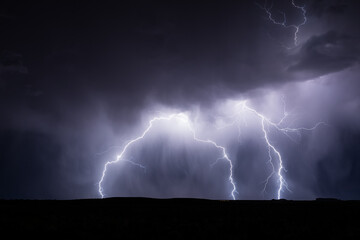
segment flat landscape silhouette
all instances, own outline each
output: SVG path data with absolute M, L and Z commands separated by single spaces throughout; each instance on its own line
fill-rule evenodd
M 257 201 L 231 201 L 192 199 L 160 199 L 138 198 L 110 198 L 108 199 L 59 200 L 0 200 L 0 228 L 3 233 L 53 236 L 97 237 L 112 236 L 136 238 L 161 236 L 173 239 L 182 239 L 192 237 L 214 237 L 212 236 L 251 238 L 259 237 L 297 239 L 317 236 L 323 238 L 360 238 L 359 222 L 360 208 L 360 201 L 342 201 L 334 199 L 318 199 L 314 201 L 299 201 L 279 200 Z

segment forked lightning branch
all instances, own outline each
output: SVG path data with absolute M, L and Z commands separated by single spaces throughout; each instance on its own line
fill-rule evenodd
M 284 105 L 284 113 L 279 122 L 275 123 L 265 116 L 250 106 L 247 101 L 240 101 L 233 105 L 233 114 L 228 118 L 235 118 L 232 125 L 235 125 L 240 121 L 236 121 L 248 114 L 255 116 L 259 121 L 258 127 L 263 134 L 263 140 L 266 145 L 266 150 L 268 154 L 268 160 L 264 163 L 270 163 L 272 171 L 269 176 L 266 177 L 263 191 L 265 191 L 271 178 L 276 178 L 277 188 L 276 195 L 277 199 L 281 199 L 283 191 L 286 189 L 290 192 L 284 173 L 284 160 L 279 149 L 272 142 L 269 130 L 272 129 L 281 133 L 290 138 L 292 133 L 301 134 L 301 131 L 312 131 L 322 125 L 327 125 L 323 122 L 318 122 L 313 126 L 308 128 L 304 127 L 294 128 L 286 127 L 282 127 L 283 123 L 287 117 L 289 117 L 285 110 L 285 102 Z M 141 168 L 146 169 L 146 167 L 134 161 L 123 158 L 129 148 L 134 147 L 138 144 L 144 144 L 144 140 L 148 134 L 155 130 L 153 128 L 155 124 L 165 121 L 174 124 L 174 128 L 178 127 L 181 123 L 192 136 L 192 140 L 201 144 L 207 144 L 218 150 L 219 154 L 217 160 L 222 159 L 228 163 L 228 174 L 227 179 L 232 188 L 228 195 L 231 199 L 235 200 L 241 189 L 237 189 L 237 185 L 234 176 L 234 168 L 235 160 L 230 158 L 226 147 L 219 144 L 213 139 L 203 138 L 197 135 L 197 132 L 187 114 L 185 113 L 175 113 L 165 116 L 160 116 L 152 118 L 148 123 L 147 128 L 143 131 L 141 135 L 127 142 L 121 151 L 114 160 L 106 162 L 104 166 L 100 181 L 98 183 L 98 192 L 103 199 L 106 196 L 104 182 L 108 168 L 120 161 L 124 161 Z M 241 161 L 241 159 L 236 159 L 236 161 Z M 214 164 L 209 162 L 209 166 Z M 240 129 L 240 126 L 235 126 L 239 129 Z

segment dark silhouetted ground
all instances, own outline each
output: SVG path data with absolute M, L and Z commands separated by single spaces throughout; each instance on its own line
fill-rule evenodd
M 37 236 L 60 237 L 97 237 L 116 236 L 136 239 L 140 237 L 166 237 L 170 239 L 183 239 L 193 237 L 202 239 L 215 236 L 225 238 L 235 237 L 239 239 L 262 237 L 284 239 L 305 239 L 309 237 L 343 239 L 360 239 L 360 201 L 340 201 L 329 199 L 320 199 L 316 201 L 218 201 L 191 199 L 157 199 L 135 198 L 112 198 L 114 199 L 72 200 L 67 201 L 49 200 L 0 200 L 0 229 L 2 233 L 23 234 Z

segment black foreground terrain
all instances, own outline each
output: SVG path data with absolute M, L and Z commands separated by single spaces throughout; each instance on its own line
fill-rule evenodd
M 360 239 L 360 201 L 321 200 L 313 201 L 218 201 L 194 199 L 157 199 L 135 198 L 113 198 L 111 199 L 69 200 L 65 201 L 53 200 L 0 200 L 0 229 L 2 233 L 23 234 L 38 236 L 43 235 L 51 237 L 63 236 L 72 237 L 97 237 L 116 236 L 136 239 L 140 237 L 166 237 L 170 239 L 185 239 L 197 237 L 202 239 L 215 236 L 225 238 L 235 237 L 239 239 L 262 237 L 282 239 L 307 239 L 307 237 L 315 237 L 337 239 Z

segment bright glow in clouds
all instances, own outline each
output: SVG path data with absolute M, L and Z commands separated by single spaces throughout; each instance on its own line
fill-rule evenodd
M 301 132 L 315 130 L 319 127 L 327 124 L 323 122 L 318 122 L 312 126 L 308 127 L 289 127 L 294 122 L 288 119 L 294 117 L 287 111 L 284 97 L 281 97 L 282 111 L 281 116 L 275 111 L 278 121 L 273 121 L 264 114 L 252 107 L 252 102 L 248 100 L 236 101 L 232 100 L 218 106 L 221 115 L 212 116 L 215 120 L 215 124 L 208 125 L 199 121 L 198 116 L 195 121 L 191 121 L 188 114 L 183 112 L 157 116 L 152 118 L 148 123 L 147 128 L 143 131 L 141 135 L 127 142 L 121 151 L 114 160 L 106 162 L 104 166 L 101 178 L 98 184 L 98 191 L 101 197 L 105 197 L 104 182 L 108 170 L 110 166 L 121 161 L 127 162 L 142 169 L 146 170 L 146 166 L 126 158 L 126 152 L 132 147 L 135 151 L 138 144 L 145 144 L 147 135 L 153 134 L 157 131 L 159 126 L 164 126 L 165 122 L 171 125 L 171 130 L 169 133 L 174 129 L 181 129 L 180 134 L 191 134 L 193 141 L 211 146 L 219 151 L 219 157 L 209 161 L 209 166 L 214 167 L 220 160 L 224 160 L 228 162 L 228 174 L 227 178 L 232 187 L 229 195 L 234 201 L 242 190 L 237 188 L 236 178 L 234 176 L 234 164 L 242 159 L 236 159 L 236 161 L 230 157 L 228 147 L 217 142 L 225 142 L 217 139 L 228 136 L 232 142 L 231 136 L 226 135 L 222 130 L 226 128 L 236 128 L 238 132 L 238 140 L 241 144 L 240 138 L 242 129 L 249 128 L 253 131 L 261 130 L 263 137 L 263 141 L 265 144 L 268 159 L 265 163 L 269 164 L 271 168 L 271 172 L 264 180 L 263 192 L 265 192 L 271 179 L 276 179 L 277 187 L 274 195 L 278 199 L 282 199 L 282 193 L 286 190 L 290 191 L 285 175 L 285 161 L 275 139 L 274 131 L 284 135 L 290 140 L 296 142 L 296 137 L 301 136 Z M 206 137 L 200 137 L 200 135 L 211 135 L 212 131 L 217 133 L 210 139 Z M 204 127 L 207 134 L 204 134 Z
M 103 199 L 104 196 L 102 184 L 104 180 L 108 166 L 112 164 L 116 163 L 121 160 L 126 151 L 130 146 L 139 141 L 143 140 L 146 135 L 150 132 L 156 122 L 176 120 L 177 124 L 173 127 L 179 127 L 179 123 L 184 124 L 188 131 L 190 131 L 193 137 L 193 140 L 202 143 L 209 144 L 220 150 L 221 154 L 221 159 L 228 161 L 229 165 L 229 176 L 228 178 L 232 186 L 231 197 L 235 200 L 236 187 L 233 178 L 233 169 L 232 162 L 229 158 L 226 151 L 225 147 L 219 145 L 215 142 L 211 140 L 206 139 L 206 140 L 198 138 L 195 132 L 192 127 L 187 115 L 184 113 L 180 113 L 176 114 L 172 114 L 168 116 L 164 117 L 155 117 L 150 120 L 148 126 L 142 134 L 142 135 L 128 142 L 125 146 L 121 152 L 114 161 L 110 161 L 105 164 L 103 172 L 101 179 L 99 183 L 99 193 Z M 142 168 L 146 168 L 140 164 L 130 161 L 134 165 L 138 166 Z

